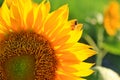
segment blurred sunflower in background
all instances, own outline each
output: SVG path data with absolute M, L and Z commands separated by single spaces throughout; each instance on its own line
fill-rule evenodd
M 115 1 L 112 1 L 109 6 L 106 10 L 104 16 L 104 26 L 106 30 L 107 33 L 111 36 L 117 35 L 116 34 L 118 30 L 119 28 L 120 30 L 120 10 L 119 12 L 120 8 L 119 3 Z
M 91 56 L 95 54 L 95 50 L 89 49 L 93 47 L 78 42 L 81 36 L 82 32 L 82 24 L 76 24 L 76 20 L 72 20 L 68 21 L 68 16 L 69 12 L 68 5 L 64 5 L 58 9 L 50 13 L 50 2 L 47 0 L 43 0 L 40 4 L 34 3 L 30 0 L 16 0 L 12 1 L 8 6 L 5 0 L 0 9 L 0 80 L 86 80 L 81 77 L 83 77 L 87 76 L 93 73 L 94 72 L 90 69 L 93 64 L 84 62 L 84 60 Z

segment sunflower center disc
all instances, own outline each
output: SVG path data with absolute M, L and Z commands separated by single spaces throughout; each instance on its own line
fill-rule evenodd
M 37 34 L 33 32 L 25 31 L 27 32 L 23 32 L 11 33 L 5 37 L 1 42 L 0 40 L 0 80 L 55 80 L 55 72 L 57 68 L 57 61 L 56 57 L 54 53 L 54 50 L 52 49 L 50 44 L 48 40 L 41 35 Z
M 17 80 L 33 80 L 34 76 L 33 77 L 34 73 L 33 74 L 34 70 L 34 64 L 33 66 L 34 62 L 34 58 L 31 56 L 18 56 L 16 57 L 11 58 L 13 59 L 9 59 L 9 61 L 5 63 L 5 70 L 8 75 L 9 79 L 11 78 L 11 80 L 14 80 L 12 79 Z

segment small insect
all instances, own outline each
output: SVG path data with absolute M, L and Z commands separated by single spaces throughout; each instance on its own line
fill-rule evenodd
M 73 30 L 77 27 L 78 21 L 76 20 L 72 23 L 71 28 L 71 30 Z

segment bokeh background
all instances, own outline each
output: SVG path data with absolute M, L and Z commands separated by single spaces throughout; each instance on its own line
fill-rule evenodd
M 120 36 L 119 31 L 120 33 L 119 29 L 117 33 L 115 36 L 109 36 L 106 32 L 104 28 L 104 23 L 103 23 L 105 12 L 111 2 L 115 1 L 119 4 L 120 4 L 120 0 L 49 0 L 51 3 L 51 11 L 53 11 L 60 7 L 61 6 L 65 4 L 68 4 L 69 8 L 69 20 L 73 19 L 77 19 L 78 21 L 78 23 L 82 23 L 83 25 L 83 34 L 81 40 L 80 38 L 80 42 L 86 43 L 91 45 L 91 41 L 89 43 L 89 38 L 93 41 L 98 48 L 99 50 L 97 51 L 106 51 L 106 53 L 104 54 L 98 52 L 96 53 L 98 54 L 86 60 L 86 62 L 90 62 L 95 63 L 97 62 L 97 56 L 99 54 L 105 55 L 103 57 L 102 55 L 101 65 L 98 66 L 100 66 L 108 68 L 114 71 L 119 75 L 120 75 Z M 105 80 L 99 78 L 100 74 L 102 76 L 98 70 L 95 70 L 94 74 L 90 75 L 91 76 L 86 77 L 86 79 L 91 80 Z M 103 32 L 99 35 L 98 33 L 100 28 L 102 28 Z M 35 2 L 39 3 L 43 0 L 34 0 Z M 0 0 L 0 5 L 2 4 L 3 0 Z M 102 38 L 102 41 L 99 40 L 99 38 Z M 102 46 L 98 44 L 101 43 L 102 43 Z M 97 66 L 97 63 L 93 68 Z M 85 36 L 87 35 L 88 37 Z M 109 80 L 111 80 L 110 78 Z M 113 80 L 115 80 L 114 78 Z M 118 80 L 120 80 L 119 78 Z

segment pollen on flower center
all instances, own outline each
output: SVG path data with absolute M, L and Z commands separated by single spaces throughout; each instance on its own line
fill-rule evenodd
M 15 80 L 17 79 L 24 80 L 28 80 L 27 76 L 34 76 L 34 79 L 28 79 L 31 80 L 55 80 L 55 72 L 57 68 L 57 61 L 55 53 L 54 55 L 54 50 L 52 49 L 48 40 L 41 35 L 35 33 L 33 32 L 27 31 L 25 32 L 18 32 L 10 33 L 1 41 L 0 42 L 0 80 Z M 13 72 L 15 71 L 19 70 L 18 71 L 20 72 Z M 18 79 L 17 78 L 15 77 L 18 77 Z M 34 67 L 31 67 L 32 66 Z M 30 70 L 32 71 L 29 71 Z M 13 74 L 14 73 L 16 74 Z M 21 76 L 21 79 L 20 78 Z

